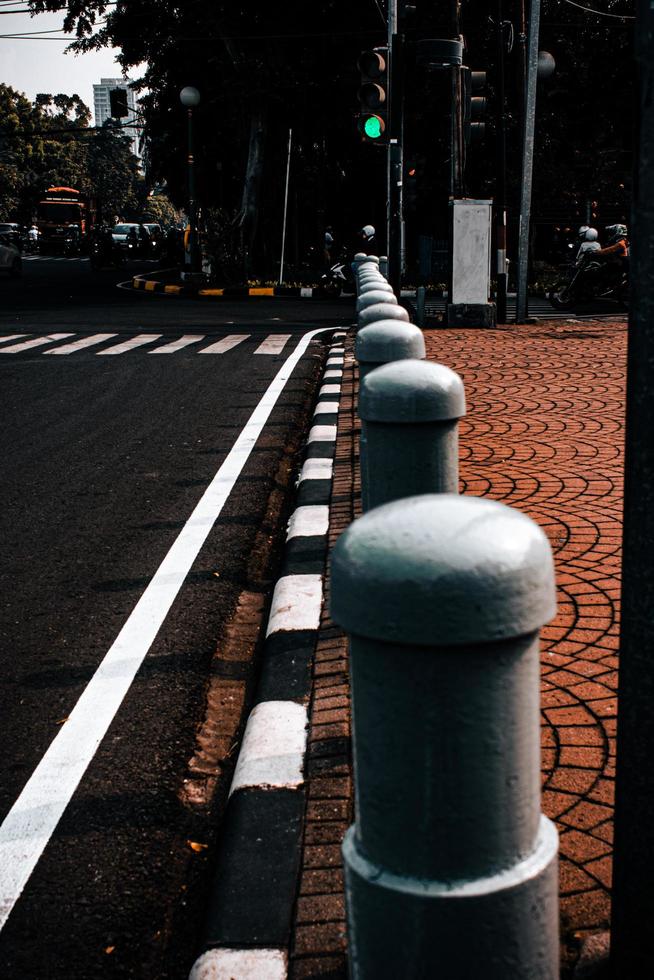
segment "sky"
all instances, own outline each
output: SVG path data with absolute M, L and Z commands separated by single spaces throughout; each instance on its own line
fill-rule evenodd
M 121 70 L 114 60 L 114 53 L 112 49 L 80 55 L 64 52 L 72 37 L 60 33 L 65 13 L 43 14 L 31 18 L 26 12 L 8 13 L 25 9 L 25 0 L 0 0 L 0 81 L 24 93 L 32 100 L 38 92 L 78 94 L 93 111 L 93 84 L 99 82 L 101 77 L 121 77 Z M 27 39 L 9 38 L 2 36 L 36 31 L 54 32 L 40 37 L 56 37 L 56 39 L 40 40 L 38 36 Z M 137 69 L 131 77 L 139 77 Z

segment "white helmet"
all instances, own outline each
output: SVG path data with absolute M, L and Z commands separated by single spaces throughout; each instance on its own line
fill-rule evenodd
M 594 228 L 588 227 L 585 233 L 584 239 L 588 242 L 594 242 L 598 240 L 598 231 Z
M 585 240 L 586 233 L 590 227 L 586 225 L 583 225 L 579 227 L 577 235 L 580 240 Z
M 375 230 L 374 226 L 370 225 L 365 225 L 361 230 L 360 235 L 367 241 L 371 240 L 375 234 Z

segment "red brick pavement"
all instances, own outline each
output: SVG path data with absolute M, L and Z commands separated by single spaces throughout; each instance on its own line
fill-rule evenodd
M 501 500 L 529 514 L 547 533 L 555 556 L 559 605 L 556 619 L 542 630 L 543 811 L 556 822 L 561 838 L 560 884 L 564 965 L 572 961 L 577 940 L 609 926 L 621 542 L 623 421 L 626 362 L 626 322 L 554 321 L 531 326 L 509 327 L 492 331 L 439 330 L 425 333 L 429 359 L 439 361 L 459 372 L 465 384 L 469 412 L 460 427 L 462 492 Z M 290 973 L 292 978 L 346 977 L 346 946 L 340 841 L 352 817 L 349 692 L 346 641 L 324 614 L 315 670 L 308 762 L 309 799 Z M 347 349 L 330 523 L 331 545 L 359 511 L 357 456 L 356 377 L 350 342 Z

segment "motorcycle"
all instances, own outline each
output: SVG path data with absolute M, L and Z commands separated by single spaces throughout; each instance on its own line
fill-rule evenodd
M 548 299 L 554 308 L 560 310 L 570 310 L 578 304 L 595 300 L 605 299 L 617 301 L 621 306 L 625 306 L 629 288 L 627 268 L 604 262 L 593 261 L 591 251 L 586 259 L 569 267 L 567 276 L 558 282 L 548 294 Z
M 338 260 L 323 274 L 320 280 L 320 286 L 324 293 L 329 296 L 340 296 L 342 292 L 355 293 L 354 277 L 350 263 L 345 260 Z

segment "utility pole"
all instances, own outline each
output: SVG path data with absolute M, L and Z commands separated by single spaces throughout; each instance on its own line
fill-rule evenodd
M 654 537 L 654 442 L 651 435 L 651 421 L 654 414 L 654 151 L 654 104 L 650 98 L 654 79 L 654 12 L 650 0 L 637 0 L 635 34 L 637 125 L 635 136 L 634 194 L 632 207 L 631 288 L 628 339 L 624 523 L 622 585 L 622 617 L 619 670 L 615 822 L 611 948 L 611 976 L 615 979 L 650 976 L 652 970 L 651 929 L 654 918 L 654 892 L 650 886 L 654 873 L 654 711 L 654 564 L 651 544 Z
M 524 323 L 527 318 L 527 287 L 532 184 L 537 79 L 540 12 L 540 0 L 530 0 L 529 17 L 527 29 L 527 61 L 525 109 L 524 116 L 520 200 L 519 237 L 516 323 Z
M 403 114 L 404 86 L 403 82 L 404 68 L 403 60 L 404 36 L 399 33 L 398 0 L 388 0 L 388 47 L 390 62 L 390 103 L 389 136 L 387 162 L 387 226 L 388 280 L 399 299 L 401 289 L 402 267 L 403 176 Z

